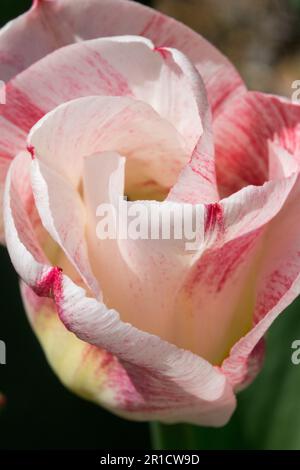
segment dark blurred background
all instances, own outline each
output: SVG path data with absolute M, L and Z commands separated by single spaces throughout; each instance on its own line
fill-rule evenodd
M 7 404 L 0 416 L 0 449 L 41 449 L 150 448 L 150 437 L 147 425 L 134 423 L 119 419 L 99 408 L 74 396 L 61 385 L 47 364 L 40 347 L 27 322 L 19 296 L 18 281 L 5 250 L 1 247 L 1 285 L 0 338 L 7 343 L 7 366 L 0 366 L 0 389 L 7 397 Z M 251 88 L 279 93 L 290 96 L 292 81 L 300 79 L 300 0 L 187 0 L 154 0 L 140 3 L 149 4 L 179 19 L 204 35 L 228 56 L 235 64 Z M 300 449 L 300 368 L 291 363 L 291 343 L 296 339 L 300 339 L 299 300 L 272 326 L 267 343 L 267 358 L 264 369 L 253 385 L 239 395 L 239 407 L 229 425 L 219 430 L 199 429 L 199 441 L 197 445 L 204 448 Z M 1 0 L 0 13 L 1 25 L 24 11 L 32 4 L 29 0 Z
M 300 77 L 300 0 L 228 0 L 224 1 L 220 0 L 154 0 L 155 7 L 187 24 L 207 38 L 223 52 L 236 66 L 250 88 L 291 96 L 291 82 Z

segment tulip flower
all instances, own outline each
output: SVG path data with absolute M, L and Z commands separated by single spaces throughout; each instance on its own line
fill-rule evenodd
M 183 422 L 209 426 L 221 426 L 228 422 L 236 406 L 236 393 L 252 381 L 261 368 L 264 354 L 264 335 L 278 316 L 300 293 L 300 244 L 297 224 L 300 199 L 300 106 L 284 98 L 247 90 L 238 73 L 225 57 L 202 37 L 176 21 L 142 5 L 127 0 L 54 0 L 35 1 L 31 10 L 5 27 L 0 34 L 0 78 L 6 81 L 6 104 L 1 107 L 0 128 L 1 181 L 4 192 L 3 224 L 6 244 L 13 264 L 21 279 L 21 292 L 28 317 L 51 365 L 62 382 L 76 393 L 126 418 L 170 423 Z M 97 235 L 97 208 L 102 204 L 111 204 L 126 195 L 129 208 L 137 201 L 159 217 L 170 206 L 177 215 L 183 206 L 197 208 L 200 223 L 196 250 L 186 250 L 186 239 L 100 239 Z

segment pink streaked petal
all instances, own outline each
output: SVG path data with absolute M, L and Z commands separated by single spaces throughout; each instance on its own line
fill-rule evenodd
M 4 158 L 0 159 L 0 207 L 3 207 L 3 196 L 5 181 L 10 162 L 10 159 Z M 0 215 L 0 243 L 5 243 L 5 241 L 3 220 L 2 212 Z
M 156 11 L 134 2 L 123 0 L 88 0 L 84 2 L 80 0 L 56 0 L 51 2 L 45 1 L 38 2 L 37 7 L 8 24 L 0 33 L 0 75 L 3 80 L 8 80 L 44 56 L 63 46 L 76 42 L 100 37 L 122 35 L 140 35 L 151 39 L 157 47 L 164 46 L 177 48 L 187 55 L 197 67 L 204 79 L 207 88 L 210 101 L 216 113 L 223 108 L 226 103 L 230 102 L 233 96 L 244 92 L 245 88 L 240 76 L 226 58 L 201 36 L 182 24 Z
M 226 196 L 248 185 L 261 185 L 269 179 L 269 142 L 274 142 L 288 152 L 299 165 L 300 157 L 299 137 L 300 133 L 300 105 L 278 97 L 257 92 L 249 92 L 241 97 L 237 97 L 224 112 L 213 122 L 216 149 L 217 177 L 221 195 Z
M 190 65 L 186 58 L 184 70 L 176 67 L 172 60 L 166 61 L 154 51 L 154 46 L 150 41 L 140 37 L 127 36 L 95 40 L 76 44 L 60 50 L 45 58 L 18 76 L 8 84 L 6 106 L 1 109 L 1 124 L 3 128 L 0 143 L 0 151 L 13 156 L 24 144 L 24 136 L 43 115 L 62 103 L 78 97 L 95 95 L 110 96 L 132 96 L 149 104 L 164 118 L 171 122 L 184 137 L 190 154 L 202 132 L 195 88 L 189 86 L 185 71 Z M 188 113 L 182 111 L 189 108 Z M 195 70 L 193 75 L 198 75 Z
M 249 186 L 242 189 L 229 197 L 222 200 L 218 206 L 221 213 L 221 221 L 218 219 L 218 226 L 220 234 L 219 242 L 229 241 L 256 230 L 264 226 L 278 214 L 284 205 L 297 180 L 298 173 L 294 172 L 288 177 L 267 182 L 261 186 Z M 219 214 L 213 214 L 213 219 Z
M 228 377 L 230 382 L 235 385 L 235 391 L 240 391 L 244 389 L 251 384 L 261 370 L 262 369 L 265 357 L 265 351 L 266 347 L 264 338 L 261 338 L 254 347 L 251 352 L 246 354 L 246 358 L 241 355 L 240 360 L 235 356 L 235 360 L 227 359 L 223 362 L 221 369 Z
M 234 398 L 222 376 L 204 360 L 186 351 L 181 350 L 161 340 L 157 337 L 141 332 L 130 325 L 121 322 L 117 313 L 112 310 L 105 309 L 103 305 L 93 299 L 85 297 L 84 292 L 72 283 L 66 276 L 62 276 L 61 289 L 54 292 L 60 316 L 65 325 L 81 339 L 91 344 L 98 346 L 103 343 L 103 347 L 117 356 L 125 368 L 134 386 L 142 395 L 144 403 L 136 410 L 142 419 L 158 419 L 165 422 L 178 422 L 182 421 L 217 426 L 223 424 L 232 412 L 234 405 Z
M 258 274 L 256 297 L 254 307 L 254 326 L 249 333 L 242 338 L 232 349 L 229 356 L 224 362 L 222 368 L 229 377 L 234 386 L 239 387 L 248 376 L 248 360 L 257 343 L 261 340 L 269 327 L 279 314 L 299 295 L 300 287 L 300 247 L 297 227 L 300 199 L 300 181 L 298 177 L 295 185 L 279 214 L 269 224 L 266 231 L 262 247 L 263 251 L 263 256 Z
M 21 293 L 26 312 L 32 327 L 40 342 L 49 363 L 63 384 L 73 392 L 84 398 L 90 400 L 99 405 L 107 408 L 119 415 L 127 417 L 127 410 L 136 406 L 143 401 L 142 395 L 132 385 L 125 369 L 115 357 L 107 351 L 84 342 L 68 331 L 58 317 L 55 304 L 51 299 L 37 296 L 31 288 L 21 281 Z
M 11 165 L 6 181 L 4 197 L 4 208 L 5 234 L 11 244 L 11 251 L 9 248 L 10 244 L 8 244 L 11 259 L 15 267 L 21 263 L 20 275 L 25 276 L 29 284 L 34 285 L 37 279 L 43 276 L 49 269 L 50 265 L 46 267 L 47 259 L 37 240 L 35 232 L 27 213 L 23 199 L 22 187 L 19 183 L 24 181 L 30 172 L 31 159 L 29 153 L 21 153 L 16 157 Z M 21 200 L 24 204 L 19 204 Z
M 18 157 L 12 164 L 7 178 L 5 196 L 5 220 L 8 248 L 16 269 L 26 284 L 32 288 L 36 294 L 53 299 L 61 319 L 66 327 L 87 343 L 108 351 L 118 357 L 123 368 L 114 381 L 118 386 L 118 413 L 134 419 L 157 419 L 167 422 L 185 421 L 199 424 L 216 426 L 224 424 L 229 418 L 235 408 L 235 398 L 225 376 L 203 359 L 169 344 L 156 337 L 140 331 L 128 324 L 122 323 L 116 311 L 107 309 L 104 304 L 90 297 L 86 297 L 85 291 L 73 282 L 59 270 L 41 262 L 40 253 L 32 236 L 32 231 L 28 230 L 29 220 L 23 215 L 21 221 L 13 201 L 17 188 L 13 185 L 14 174 L 20 162 Z
M 64 251 L 95 296 L 99 296 L 99 288 L 98 283 L 93 274 L 90 267 L 85 239 L 85 211 L 82 202 L 78 193 L 71 184 L 49 168 L 42 162 L 35 158 L 32 162 L 31 180 L 35 201 L 42 223 L 53 239 Z
M 168 199 L 172 201 L 177 201 L 186 202 L 194 204 L 199 203 L 212 203 L 219 199 L 216 177 L 214 154 L 214 145 L 213 140 L 211 112 L 207 98 L 205 86 L 200 76 L 186 58 L 178 51 L 167 48 L 164 49 L 168 59 L 168 53 L 172 55 L 173 60 L 180 69 L 185 71 L 186 83 L 185 87 L 191 87 L 194 93 L 195 99 L 198 106 L 198 111 L 201 118 L 202 129 L 202 133 L 192 150 L 193 150 L 191 159 L 182 171 L 178 181 L 169 194 Z
M 257 260 L 259 252 L 261 231 L 260 230 L 236 239 L 223 245 L 211 248 L 204 252 L 194 264 L 184 278 L 181 289 L 176 296 L 176 310 L 181 312 L 179 331 L 182 347 L 187 348 L 200 355 L 213 364 L 220 365 L 232 346 L 251 328 L 253 315 L 252 306 L 255 293 L 255 277 Z
M 42 2 L 47 2 L 56 1 L 58 0 L 33 0 L 32 7 L 32 9 L 39 7 Z
M 264 257 L 264 239 L 266 228 L 278 214 L 287 201 L 295 185 L 297 174 L 293 174 L 288 178 L 274 180 L 261 187 L 247 187 L 230 197 L 215 204 L 207 204 L 205 208 L 204 237 L 201 249 L 195 255 L 194 262 L 185 276 L 176 297 L 175 311 L 180 311 L 179 326 L 181 346 L 189 349 L 205 358 L 214 364 L 221 364 L 233 345 L 252 328 L 254 317 L 254 308 L 258 287 L 257 280 Z

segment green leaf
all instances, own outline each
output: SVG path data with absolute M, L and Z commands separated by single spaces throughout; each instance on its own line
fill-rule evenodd
M 300 449 L 300 365 L 294 365 L 291 360 L 293 350 L 291 346 L 294 340 L 300 340 L 300 298 L 275 321 L 267 337 L 266 360 L 263 370 L 253 384 L 238 395 L 238 406 L 236 412 L 227 426 L 218 429 L 204 428 L 188 425 L 181 425 L 171 426 L 156 424 L 152 426 L 152 435 L 154 439 L 154 448 L 159 449 Z

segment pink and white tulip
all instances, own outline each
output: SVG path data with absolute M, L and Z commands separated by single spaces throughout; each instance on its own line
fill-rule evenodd
M 264 353 L 264 335 L 274 320 L 300 293 L 300 242 L 297 223 L 300 200 L 300 106 L 279 97 L 248 91 L 232 65 L 207 41 L 183 25 L 150 9 L 126 0 L 42 0 L 34 2 L 32 9 L 6 26 L 0 33 L 0 78 L 7 81 L 6 104 L 0 108 L 0 166 L 4 200 L 5 240 L 13 263 L 21 278 L 21 291 L 28 316 L 50 363 L 64 384 L 79 394 L 127 418 L 219 426 L 227 422 L 236 407 L 235 393 L 252 381 L 261 367 Z M 180 208 L 183 203 L 202 207 L 201 244 L 195 253 L 186 252 L 183 240 L 99 240 L 96 235 L 96 207 L 125 192 L 132 199 L 153 205 L 158 215 L 168 203 Z

